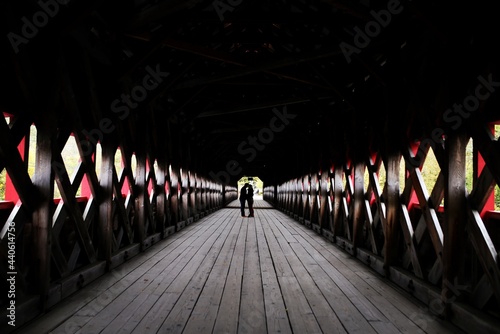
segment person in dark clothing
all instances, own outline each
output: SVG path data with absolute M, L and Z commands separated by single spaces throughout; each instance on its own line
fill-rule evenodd
M 241 217 L 245 217 L 245 203 L 247 199 L 247 189 L 249 185 L 248 183 L 245 183 L 243 187 L 240 190 L 240 196 L 239 196 L 241 212 Z
M 249 209 L 249 213 L 248 217 L 254 217 L 253 201 L 253 197 L 254 191 L 253 193 L 253 188 L 250 184 L 247 189 L 247 200 Z

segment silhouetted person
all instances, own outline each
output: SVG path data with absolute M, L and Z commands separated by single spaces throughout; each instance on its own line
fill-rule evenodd
M 250 184 L 247 189 L 247 198 L 246 198 L 248 203 L 249 211 L 250 212 L 248 217 L 254 217 L 253 202 L 253 197 L 254 191 L 253 193 L 253 188 Z
M 249 186 L 248 182 L 247 184 L 246 182 L 243 187 L 240 190 L 240 196 L 239 196 L 241 212 L 241 217 L 245 217 L 245 203 L 247 199 L 247 189 Z

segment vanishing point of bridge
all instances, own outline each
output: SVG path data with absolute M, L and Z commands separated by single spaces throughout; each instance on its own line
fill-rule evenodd
M 23 333 L 268 333 L 500 333 L 500 48 L 498 11 L 492 1 L 330 0 L 28 0 L 0 2 L 0 214 L 0 331 Z M 254 218 L 241 218 L 237 206 L 239 179 L 257 177 L 264 182 Z

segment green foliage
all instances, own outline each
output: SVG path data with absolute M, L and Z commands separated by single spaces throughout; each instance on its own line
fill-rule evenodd
M 500 189 L 498 185 L 495 188 L 495 209 L 496 211 L 500 211 Z
M 432 149 L 429 149 L 424 164 L 422 168 L 421 173 L 423 179 L 428 192 L 430 194 L 434 186 L 441 171 L 441 169 L 439 165 Z
M 0 174 L 0 200 L 4 200 L 5 198 L 5 193 L 6 175 L 6 170 L 4 169 Z

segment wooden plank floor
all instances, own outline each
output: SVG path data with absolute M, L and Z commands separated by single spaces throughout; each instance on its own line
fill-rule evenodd
M 255 206 L 255 218 L 240 218 L 239 201 L 190 225 L 148 249 L 76 293 L 33 322 L 18 329 L 17 333 L 189 333 L 299 333 L 463 333 L 456 328 L 433 317 L 424 307 L 355 259 L 311 230 L 278 211 L 273 209 L 264 201 L 256 201 Z

